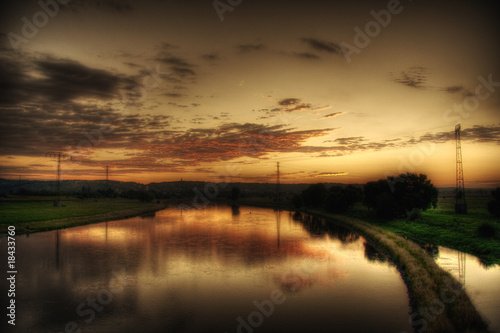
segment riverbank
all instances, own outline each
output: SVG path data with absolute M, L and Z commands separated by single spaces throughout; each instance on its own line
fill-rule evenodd
M 6 233 L 8 225 L 12 225 L 16 227 L 16 234 L 36 232 L 67 228 L 89 224 L 129 218 L 130 217 L 153 213 L 159 210 L 166 208 L 168 204 L 164 202 L 144 203 L 137 200 L 117 199 L 111 199 L 107 198 L 99 199 L 76 199 L 70 198 L 63 201 L 64 206 L 60 207 L 54 207 L 52 200 L 36 200 L 0 201 L 0 233 Z
M 487 197 L 468 198 L 468 214 L 456 214 L 454 210 L 455 199 L 451 197 L 439 198 L 437 209 L 429 209 L 413 220 L 404 219 L 384 220 L 375 218 L 367 207 L 359 203 L 350 208 L 343 215 L 364 221 L 412 240 L 420 244 L 439 245 L 474 255 L 480 258 L 483 265 L 487 266 L 496 264 L 500 264 L 500 220 L 490 215 L 487 210 L 487 202 L 491 199 Z M 275 208 L 275 204 L 268 198 L 244 198 L 239 200 L 238 204 L 271 208 Z M 484 223 L 490 225 L 496 232 L 492 235 L 481 235 L 479 229 Z M 282 209 L 287 209 L 288 205 L 284 203 Z
M 428 244 L 444 246 L 479 257 L 485 266 L 496 264 L 500 264 L 500 221 L 488 213 L 486 206 L 489 198 L 468 198 L 468 214 L 456 214 L 454 210 L 454 198 L 440 198 L 437 209 L 429 209 L 413 220 L 404 219 L 382 220 L 374 218 L 368 209 L 361 204 L 356 205 L 347 211 L 345 215 L 365 221 L 415 241 L 421 244 Z M 489 235 L 482 235 L 478 230 L 484 223 L 490 226 L 496 231 Z
M 488 332 L 487 325 L 476 310 L 462 286 L 452 275 L 439 267 L 431 256 L 415 243 L 402 237 L 390 231 L 355 218 L 318 211 L 308 211 L 306 213 L 342 224 L 358 232 L 391 257 L 398 267 L 409 291 L 412 313 L 409 319 L 416 331 L 421 332 Z

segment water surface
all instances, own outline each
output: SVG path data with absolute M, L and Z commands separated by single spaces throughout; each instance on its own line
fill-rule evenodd
M 434 256 L 438 265 L 447 270 L 458 280 L 463 284 L 471 300 L 479 312 L 489 324 L 490 331 L 500 333 L 500 265 L 488 265 L 482 262 L 478 257 L 445 247 L 439 246 Z
M 357 234 L 321 220 L 268 209 L 249 207 L 234 208 L 224 206 L 189 211 L 172 208 L 157 212 L 154 216 L 133 218 L 17 237 L 17 332 L 77 332 L 77 328 L 84 332 L 318 332 L 410 332 L 407 288 L 395 266 Z

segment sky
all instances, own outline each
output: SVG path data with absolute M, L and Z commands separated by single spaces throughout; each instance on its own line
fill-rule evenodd
M 426 173 L 436 186 L 455 186 L 456 173 L 455 125 L 460 124 L 465 185 L 471 187 L 500 187 L 500 25 L 494 1 L 350 1 L 326 2 L 316 1 L 206 0 L 179 1 L 45 0 L 37 1 L 2 1 L 0 19 L 0 179 L 57 179 L 57 153 L 61 152 L 61 179 L 104 179 L 107 165 L 110 179 L 143 183 L 184 180 L 246 182 L 275 182 L 278 161 L 282 183 L 363 183 L 407 172 Z

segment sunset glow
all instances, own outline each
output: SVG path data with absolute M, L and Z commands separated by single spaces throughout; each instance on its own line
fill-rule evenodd
M 223 13 L 210 1 L 160 1 L 74 0 L 64 5 L 53 0 L 45 8 L 35 1 L 13 3 L 0 15 L 0 106 L 1 118 L 0 178 L 55 180 L 58 162 L 47 152 L 63 152 L 62 179 L 100 180 L 105 178 L 105 168 L 109 165 L 110 179 L 143 183 L 181 180 L 248 182 L 275 182 L 276 162 L 280 162 L 282 183 L 361 183 L 405 172 L 426 173 L 436 186 L 455 186 L 455 124 L 462 124 L 462 152 L 466 187 L 500 187 L 500 67 L 499 28 L 493 2 L 369 1 L 352 3 L 244 1 Z

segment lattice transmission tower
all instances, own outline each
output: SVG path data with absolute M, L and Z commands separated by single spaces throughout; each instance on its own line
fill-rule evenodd
M 461 125 L 459 124 L 455 126 L 456 151 L 456 197 L 455 212 L 464 214 L 467 213 L 467 207 L 465 199 L 464 177 L 463 168 L 461 146 Z
M 47 151 L 46 156 L 47 157 L 57 158 L 57 164 L 58 162 L 57 169 L 57 200 L 58 201 L 54 202 L 54 206 L 62 206 L 62 202 L 60 200 L 60 189 L 61 163 L 61 159 L 66 160 L 71 159 L 70 155 L 59 152 L 48 152 Z

